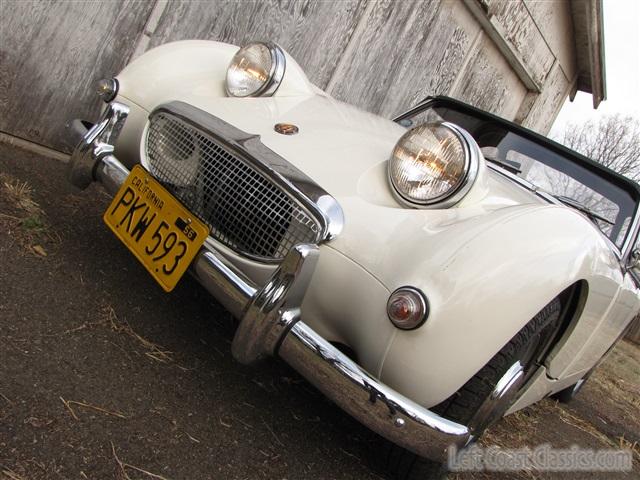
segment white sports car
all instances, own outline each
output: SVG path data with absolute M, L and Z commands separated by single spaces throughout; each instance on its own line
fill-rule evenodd
M 98 180 L 114 197 L 104 216 L 106 224 L 166 291 L 170 291 L 187 270 L 240 321 L 231 347 L 238 362 L 250 363 L 271 355 L 282 358 L 349 414 L 390 441 L 389 468 L 402 478 L 420 478 L 439 469 L 450 447 L 464 448 L 495 420 L 551 394 L 571 398 L 640 310 L 637 273 L 640 187 L 632 181 L 526 129 L 451 99 L 430 97 L 392 122 L 337 101 L 311 84 L 297 63 L 275 43 L 252 43 L 242 48 L 212 41 L 184 41 L 163 45 L 137 58 L 116 77 L 99 82 L 99 93 L 106 105 L 101 119 L 95 124 L 77 120 L 72 123 L 77 138 L 69 169 L 69 180 L 81 189 Z

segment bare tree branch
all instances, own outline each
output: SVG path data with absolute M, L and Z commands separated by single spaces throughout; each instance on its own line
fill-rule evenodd
M 555 140 L 576 151 L 636 181 L 640 180 L 640 121 L 635 118 L 617 114 L 604 117 L 597 121 L 588 121 L 580 124 L 572 123 L 568 124 L 563 132 Z

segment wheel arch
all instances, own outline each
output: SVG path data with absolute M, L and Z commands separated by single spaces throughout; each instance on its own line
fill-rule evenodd
M 595 290 L 604 312 L 615 296 L 620 284 L 619 263 L 600 235 L 585 218 L 563 207 L 524 208 L 476 237 L 447 259 L 445 264 L 432 265 L 433 274 L 423 277 L 420 285 L 432 304 L 432 316 L 420 330 L 413 332 L 397 332 L 384 360 L 381 376 L 384 381 L 419 403 L 431 407 L 445 400 L 469 380 L 540 311 L 560 294 L 566 297 L 562 324 L 540 361 L 545 361 L 549 353 L 557 351 L 577 326 L 587 304 L 587 298 Z M 535 231 L 532 226 L 545 227 Z
M 562 348 L 564 344 L 578 324 L 586 305 L 589 292 L 589 284 L 587 280 L 581 278 L 558 294 L 562 307 L 561 314 L 561 322 L 556 332 L 549 340 L 548 344 L 542 347 L 536 361 L 539 366 L 546 365 L 548 361 L 552 358 L 555 352 Z

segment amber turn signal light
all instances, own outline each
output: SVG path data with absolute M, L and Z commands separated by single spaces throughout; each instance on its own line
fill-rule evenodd
M 394 291 L 387 302 L 387 314 L 392 323 L 398 328 L 405 330 L 412 330 L 421 326 L 426 321 L 428 314 L 428 303 L 426 297 L 423 292 L 413 287 L 401 287 Z

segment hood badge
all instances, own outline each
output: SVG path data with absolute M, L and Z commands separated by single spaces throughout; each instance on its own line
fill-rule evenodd
M 275 124 L 274 129 L 277 133 L 285 135 L 294 135 L 298 133 L 299 129 L 296 125 L 287 123 L 279 123 Z

